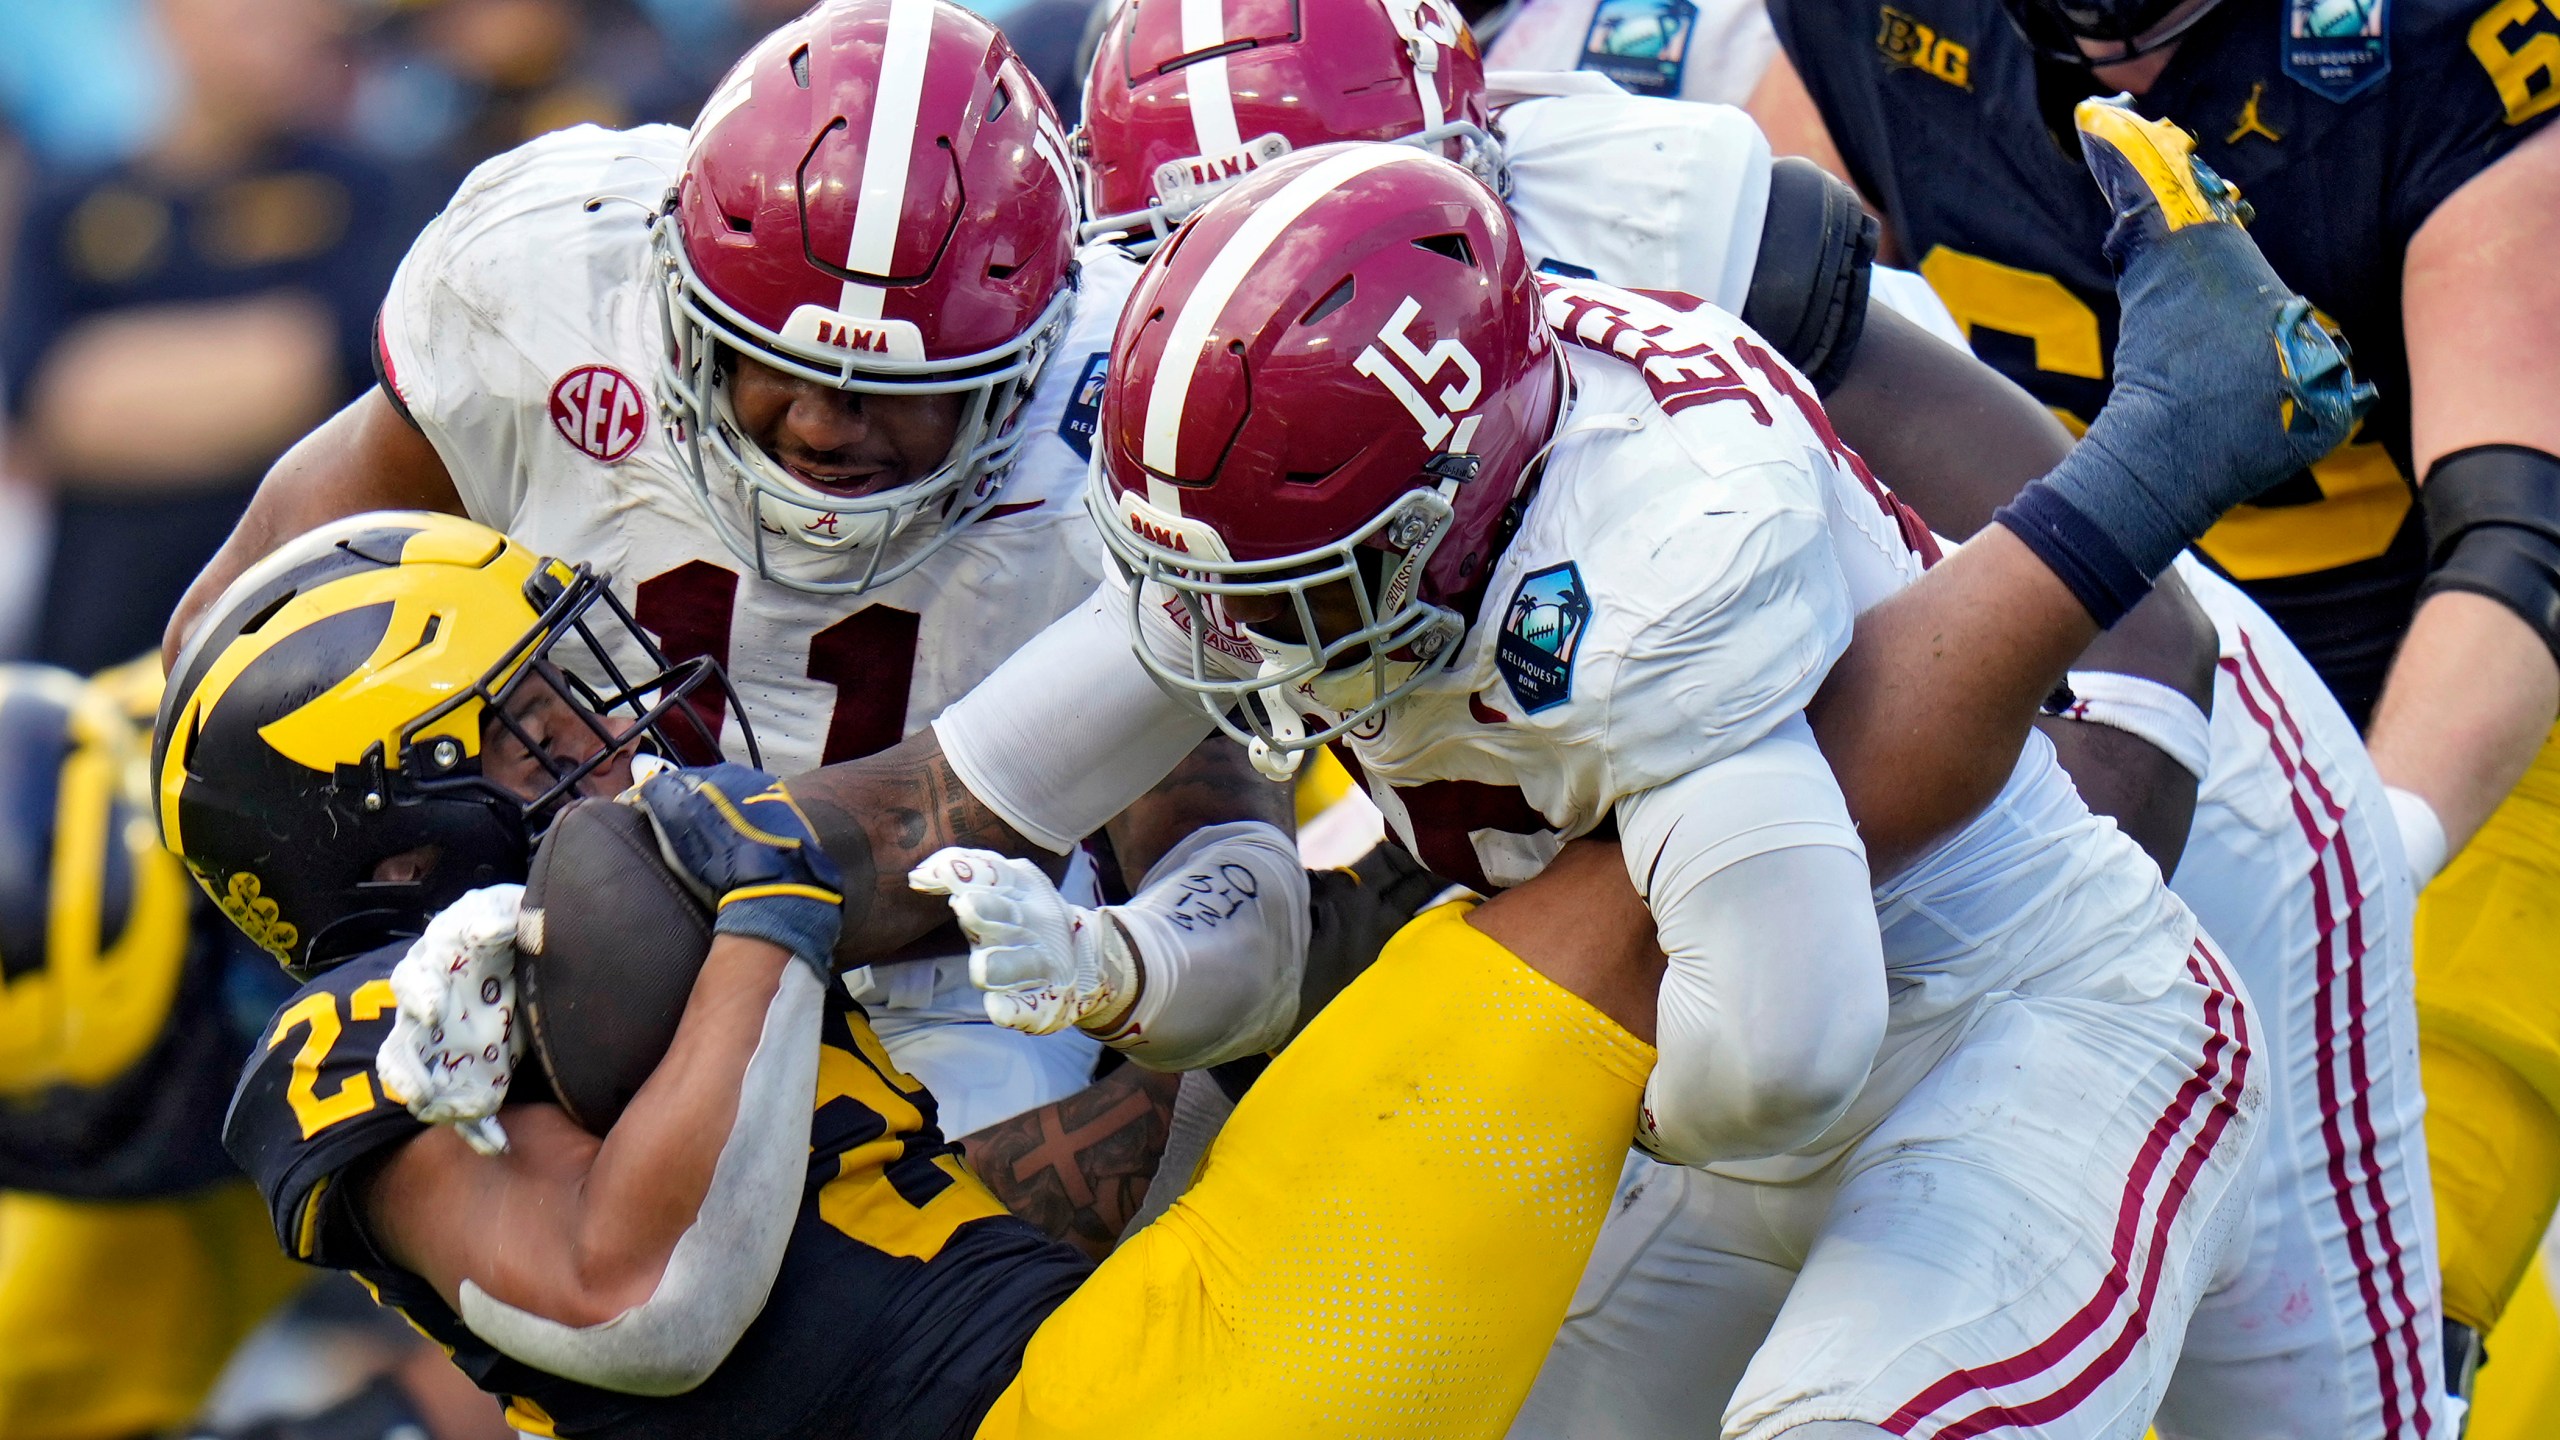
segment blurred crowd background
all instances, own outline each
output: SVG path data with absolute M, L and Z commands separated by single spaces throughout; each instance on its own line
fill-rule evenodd
M 474 164 L 539 133 L 578 123 L 688 122 L 712 83 L 753 40 L 804 7 L 807 0 L 45 0 L 0 5 L 0 236 L 0 414 L 0 656 L 95 670 L 156 646 L 163 620 L 281 450 L 370 384 L 373 315 L 405 247 Z M 975 7 L 1002 25 L 1065 110 L 1074 110 L 1073 66 L 1089 0 L 993 0 Z
M 167 613 L 228 532 L 268 466 L 299 437 L 372 384 L 374 316 L 403 252 L 473 166 L 538 134 L 574 124 L 686 123 L 731 61 L 809 0 L 0 0 L 0 661 L 37 660 L 89 673 L 156 650 Z M 246 1326 L 297 1285 L 296 1298 L 233 1356 L 192 1433 L 229 1440 L 303 1440 L 301 1416 L 332 1406 L 343 1426 L 380 1407 L 384 1434 L 439 1440 L 505 1440 L 496 1407 L 348 1279 L 235 1257 L 243 1267 L 211 1282 Z M 0 1229 L 0 1273 L 80 1293 L 6 1301 L 33 1317 L 70 1304 L 64 1347 L 79 1345 L 132 1277 L 81 1276 L 85 1254 L 43 1255 L 63 1242 L 20 1205 Z M 1075 60 L 1093 0 L 983 0 L 1073 121 Z M 137 1396 L 170 1374 L 212 1374 L 236 1333 L 221 1317 L 172 1313 L 203 1334 L 163 1334 L 148 1314 L 106 1318 L 138 1352 Z M 42 1434 L 70 1399 L 21 1384 L 0 1411 L 0 1435 Z M 233 1007 L 261 1015 L 282 997 L 245 984 Z M 50 1375 L 44 1354 L 19 1354 L 15 1369 Z M 45 1349 L 45 1336 L 19 1323 L 10 1342 Z M 272 966 L 232 967 L 240 975 L 278 981 Z M 263 1220 L 239 1232 L 263 1243 Z

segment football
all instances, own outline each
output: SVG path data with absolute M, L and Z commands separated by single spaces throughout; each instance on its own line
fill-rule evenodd
M 583 799 L 562 812 L 541 842 L 531 866 L 518 925 L 518 983 L 533 1048 L 559 1102 L 579 1126 L 599 1136 L 608 1130 L 669 1049 L 712 939 L 711 914 L 666 865 L 648 821 L 636 807 Z

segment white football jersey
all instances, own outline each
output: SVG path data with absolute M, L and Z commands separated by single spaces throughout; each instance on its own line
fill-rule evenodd
M 653 383 L 665 343 L 649 224 L 680 170 L 686 133 L 669 125 L 614 131 L 584 126 L 544 136 L 481 165 L 415 243 L 396 274 L 381 317 L 383 356 L 394 391 L 445 462 L 470 515 L 550 555 L 595 564 L 672 657 L 719 656 L 739 690 L 769 769 L 788 774 L 880 749 L 921 727 L 1091 589 L 1103 559 L 1079 500 L 1084 464 L 1057 431 L 1078 375 L 1063 366 L 1080 342 L 1106 348 L 1118 297 L 1081 309 L 1067 349 L 1044 374 L 1021 423 L 1036 426 L 994 508 L 909 575 L 856 596 L 811 595 L 746 573 L 712 530 L 663 426 Z M 801 562 L 788 541 L 775 541 L 787 564 Z
M 1772 157 L 1766 138 L 1748 115 L 1734 107 L 1632 96 L 1586 76 L 1500 73 L 1487 77 L 1512 188 L 1506 200 L 1531 263 L 1544 273 L 1595 278 L 1612 285 L 1686 292 L 1737 314 L 1744 308 L 1765 217 Z
M 1780 49 L 1762 0 L 1521 0 L 1487 48 L 1489 68 L 1592 73 L 1606 76 L 1634 94 L 1665 99 L 1743 105 Z

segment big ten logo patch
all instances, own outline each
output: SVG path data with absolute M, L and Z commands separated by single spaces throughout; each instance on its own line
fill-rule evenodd
M 1879 9 L 1880 25 L 1875 44 L 1890 65 L 1917 70 L 1962 89 L 1970 89 L 1970 48 L 1945 37 L 1913 15 L 1888 5 Z
M 646 431 L 647 403 L 641 391 L 629 378 L 610 366 L 588 365 L 568 372 L 554 384 L 548 407 L 554 428 L 571 445 L 599 462 L 614 464 L 635 450 Z
M 1466 452 L 1480 417 L 1463 414 L 1482 397 L 1483 373 L 1479 360 L 1454 336 L 1442 338 L 1426 350 L 1414 342 L 1407 331 L 1420 312 L 1419 301 L 1407 295 L 1376 336 L 1393 358 L 1392 362 L 1374 345 L 1365 347 L 1352 366 L 1356 372 L 1381 383 L 1421 427 L 1425 444 L 1433 449 Z M 1458 371 L 1454 380 L 1430 397 L 1421 389 L 1452 365 Z

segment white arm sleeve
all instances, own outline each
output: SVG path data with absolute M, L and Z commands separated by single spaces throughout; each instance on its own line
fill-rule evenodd
M 1140 997 L 1105 1042 L 1151 1069 L 1171 1071 L 1203 1068 L 1278 1046 L 1295 1018 L 1309 929 L 1309 882 L 1293 842 L 1277 828 L 1264 822 L 1234 822 L 1196 830 L 1157 862 L 1128 904 L 1106 909 L 1135 944 L 1142 981 Z
M 1153 788 L 1212 731 L 1212 721 L 1199 706 L 1170 696 L 1152 680 L 1132 649 L 1126 592 L 1106 582 L 1085 604 L 1056 620 L 932 723 L 952 770 L 974 795 L 1027 839 L 1062 854 Z
M 2211 763 L 2211 725 L 2203 709 L 2179 689 L 2147 678 L 2105 671 L 2072 670 L 2065 678 L 2075 702 L 2059 714 L 2059 718 L 2114 727 L 2152 746 L 2202 782 Z
M 530 467 L 523 461 L 531 423 L 547 423 L 547 405 L 536 404 L 550 383 L 473 290 L 472 281 L 503 273 L 475 254 L 467 264 L 461 252 L 472 248 L 480 201 L 510 187 L 494 176 L 485 185 L 468 182 L 454 204 L 422 230 L 394 274 L 379 316 L 378 342 L 385 379 L 402 409 L 437 452 L 471 518 L 500 530 L 512 529 L 525 504 Z M 495 160 L 474 173 L 473 182 L 509 168 Z M 542 422 L 528 422 L 528 412 L 544 417 Z
M 1864 854 L 1835 781 L 1800 714 L 1736 754 L 1618 803 L 1616 813 L 1629 874 L 1653 913 L 1669 964 L 1659 997 L 1656 1070 L 1648 1083 L 1641 1139 L 1666 1160 L 1693 1165 L 1782 1153 L 1813 1140 L 1844 1112 L 1862 1088 L 1886 1028 L 1886 996 L 1881 945 Z
M 626 1393 L 663 1396 L 691 1391 L 715 1371 L 765 1305 L 795 1225 L 807 1176 L 812 1103 L 816 1088 L 823 986 L 811 966 L 787 964 L 742 1081 L 736 1116 L 695 1219 L 678 1239 L 655 1289 L 646 1300 L 608 1321 L 578 1328 L 511 1306 L 466 1279 L 459 1288 L 461 1318 L 479 1336 L 514 1359 L 567 1379 Z

